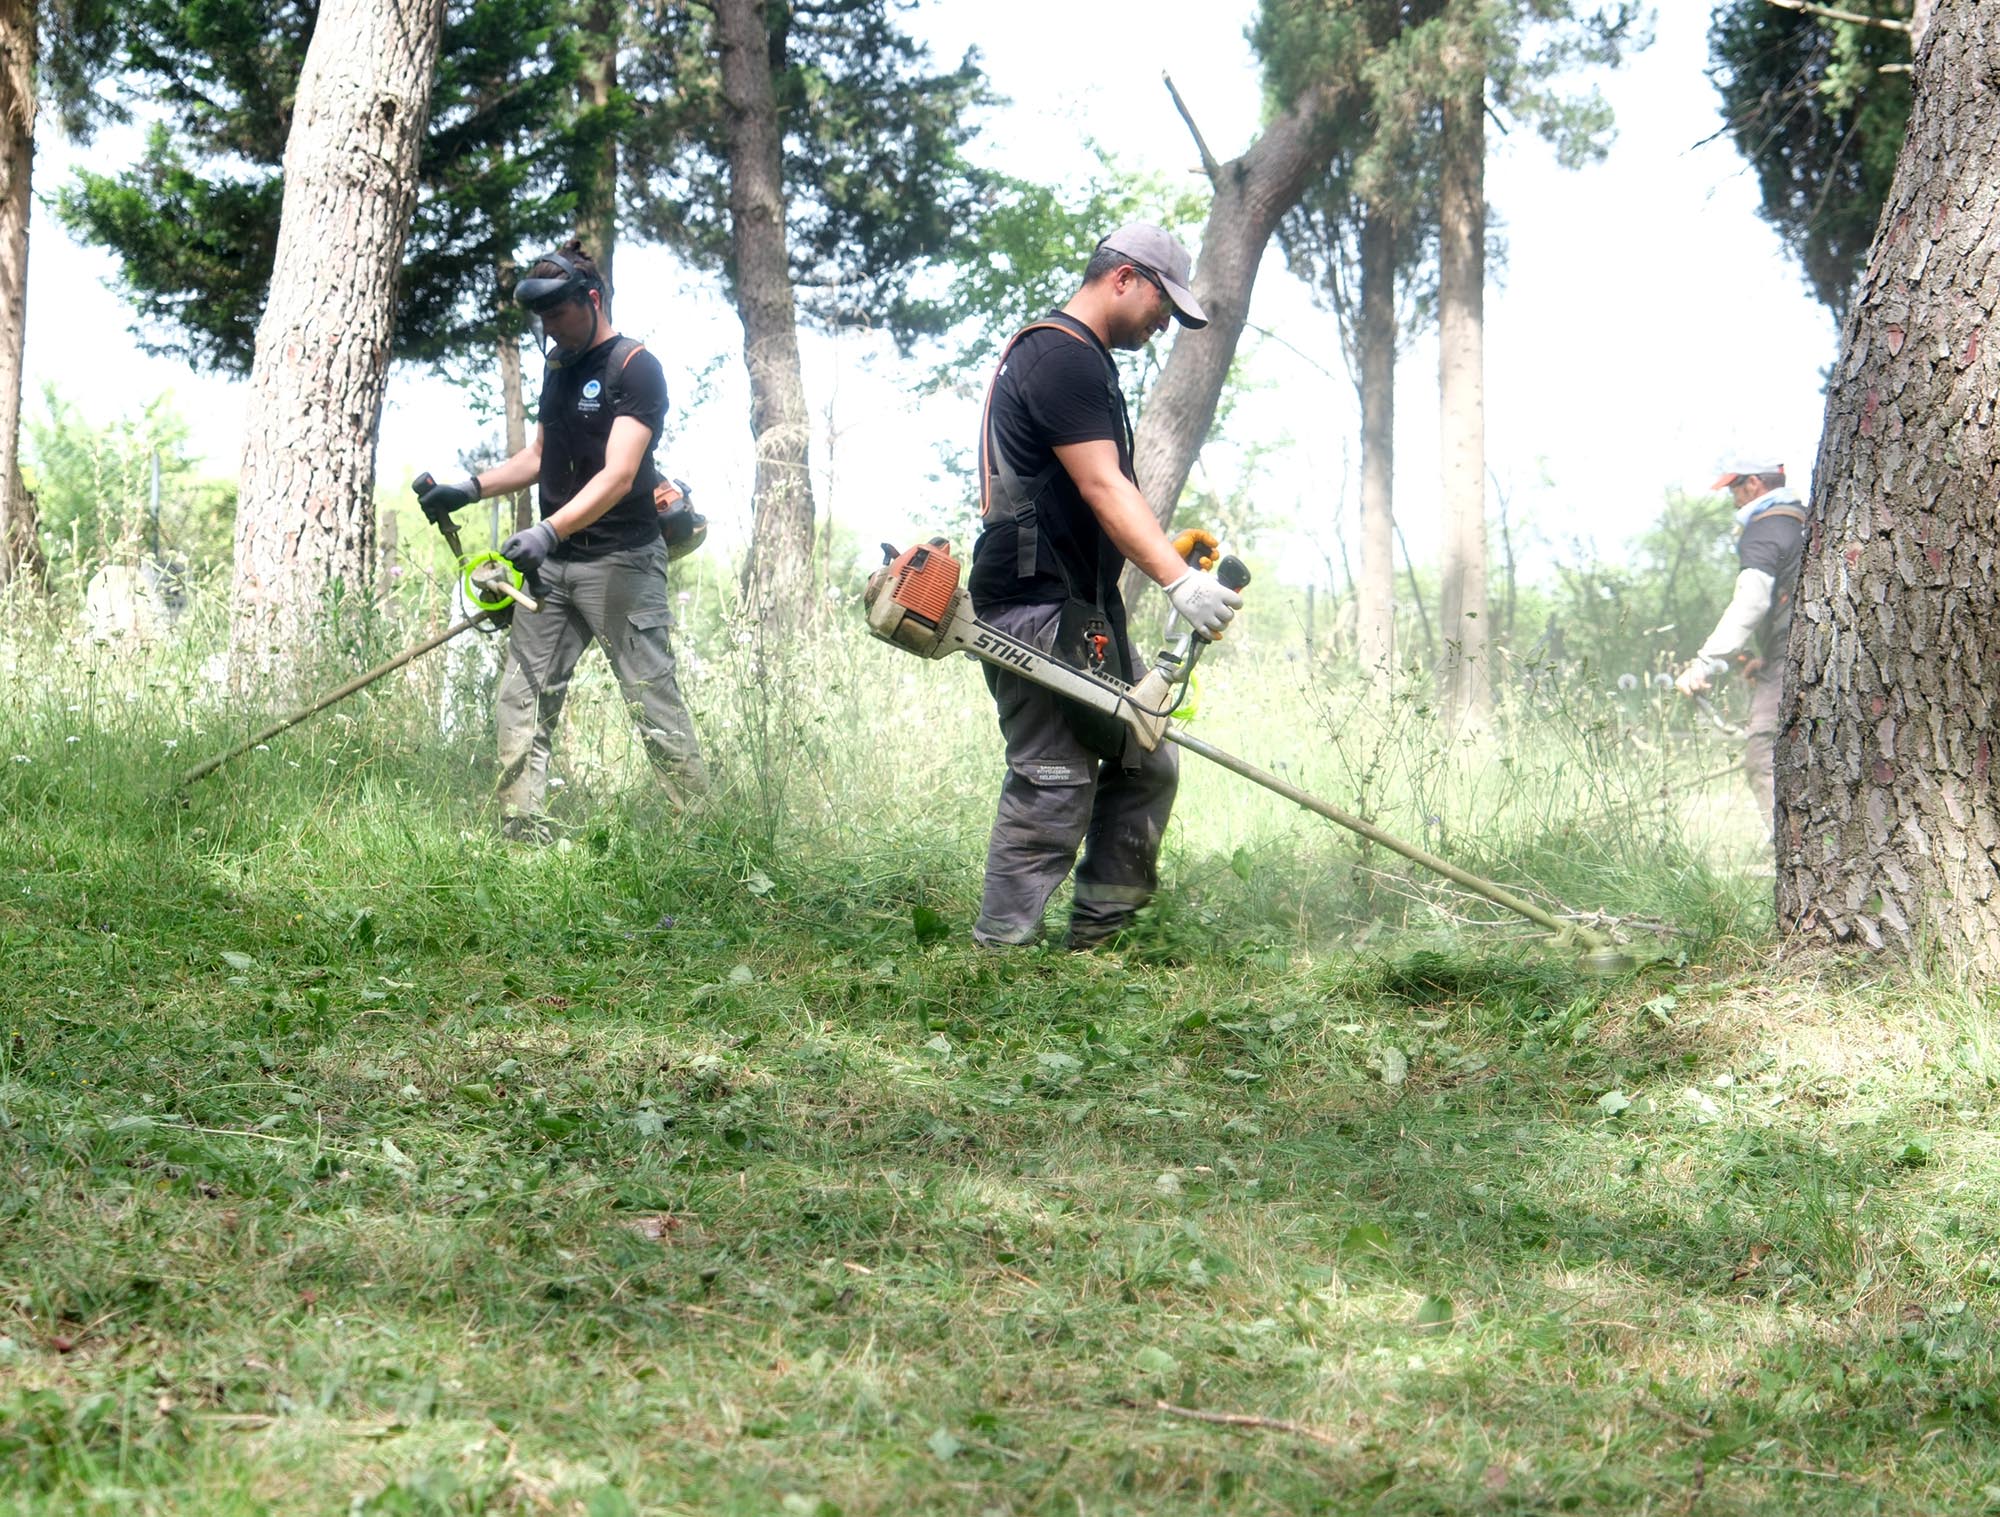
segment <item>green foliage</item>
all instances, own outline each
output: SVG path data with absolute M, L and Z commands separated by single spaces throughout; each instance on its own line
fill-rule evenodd
M 1534 626 L 1543 614 L 1554 617 L 1560 631 L 1547 652 L 1566 661 L 1581 661 L 1609 680 L 1630 673 L 1644 682 L 1683 663 L 1707 636 L 1730 599 L 1738 566 L 1732 501 L 1726 496 L 1691 496 L 1671 490 L 1659 518 L 1617 558 L 1559 564 L 1554 588 L 1545 596 L 1527 597 L 1527 625 Z
M 1797 259 L 1815 296 L 1840 321 L 1872 240 L 1907 128 L 1912 99 L 1908 32 L 1848 23 L 1776 7 L 1763 0 L 1733 0 L 1717 6 L 1710 33 L 1710 57 L 1729 132 L 1759 180 L 1762 213 Z M 1908 0 L 1846 0 L 1838 9 L 1906 21 Z
M 51 386 L 44 389 L 41 412 L 25 415 L 24 475 L 36 495 L 45 554 L 55 570 L 78 570 L 105 559 L 128 561 L 153 549 L 150 509 L 155 456 L 159 471 L 158 553 L 197 566 L 228 561 L 237 489 L 234 480 L 204 476 L 200 459 L 189 452 L 190 427 L 168 394 L 157 397 L 136 414 L 96 423 Z
M 796 306 L 805 319 L 827 328 L 885 327 L 903 344 L 937 328 L 949 315 L 914 292 L 922 273 L 965 243 L 981 210 L 987 177 L 961 155 L 981 110 L 993 103 L 973 52 L 949 71 L 933 71 L 928 50 L 900 28 L 901 0 L 846 0 L 827 6 L 770 5 L 764 9 L 783 153 L 786 228 Z M 642 8 L 641 26 L 653 43 L 630 60 L 627 76 L 649 104 L 625 145 L 632 161 L 631 208 L 640 231 L 732 282 L 726 116 L 712 18 L 705 6 L 655 2 Z
M 1427 325 L 1434 313 L 1440 101 L 1468 85 L 1467 66 L 1479 68 L 1495 108 L 1533 125 L 1570 167 L 1602 156 L 1613 123 L 1598 89 L 1565 94 L 1563 77 L 1580 69 L 1614 65 L 1629 48 L 1647 45 L 1640 6 L 1631 0 L 1587 11 L 1568 0 L 1375 0 L 1337 9 L 1305 0 L 1265 0 L 1250 33 L 1272 102 L 1281 107 L 1315 84 L 1346 74 L 1354 81 L 1334 130 L 1337 140 L 1330 171 L 1288 214 L 1279 233 L 1289 264 L 1322 303 L 1339 314 L 1350 373 L 1359 378 L 1360 234 L 1367 215 L 1385 216 L 1394 226 L 1399 332 L 1407 337 Z M 1488 266 L 1505 261 L 1495 227 L 1488 227 Z
M 1577 167 L 1603 158 L 1614 123 L 1610 107 L 1594 84 L 1578 92 L 1565 78 L 1582 71 L 1615 67 L 1627 53 L 1651 45 L 1650 9 L 1644 0 L 1622 0 L 1596 5 L 1590 0 L 1501 0 L 1492 6 L 1492 39 L 1486 55 L 1493 101 L 1498 108 L 1534 127 L 1565 167 Z
M 961 238 L 953 247 L 947 289 L 936 299 L 911 298 L 917 328 L 944 334 L 950 357 L 933 373 L 933 384 L 961 382 L 974 375 L 981 383 L 1007 338 L 1031 320 L 1063 305 L 1075 292 L 1099 239 L 1126 222 L 1148 219 L 1186 239 L 1206 215 L 1207 192 L 1178 188 L 1163 177 L 1122 170 L 1106 151 L 1097 148 L 1098 170 L 1080 185 L 1064 187 L 992 175 L 984 182 L 976 237 Z
M 274 261 L 283 185 L 277 176 L 249 180 L 208 178 L 191 166 L 165 123 L 151 126 L 140 163 L 114 177 L 84 169 L 58 194 L 57 213 L 68 229 L 88 242 L 113 249 L 121 260 L 121 283 L 141 322 L 140 341 L 145 350 L 184 356 L 197 367 L 247 374 Z
M 248 372 L 275 254 L 282 195 L 281 168 L 294 95 L 318 8 L 292 0 L 131 0 L 103 22 L 104 71 L 117 81 L 117 92 L 96 97 L 99 111 L 116 117 L 141 99 L 167 116 L 150 130 L 140 163 L 115 174 L 81 171 L 57 198 L 57 214 L 76 236 L 116 252 L 142 344 L 226 372 Z M 509 260 L 566 236 L 579 200 L 598 174 L 602 143 L 630 120 L 630 102 L 622 96 L 603 109 L 580 108 L 575 94 L 583 63 L 570 0 L 451 0 L 420 168 L 419 198 L 398 295 L 396 354 L 455 372 L 481 372 L 499 338 L 522 328 L 506 298 Z

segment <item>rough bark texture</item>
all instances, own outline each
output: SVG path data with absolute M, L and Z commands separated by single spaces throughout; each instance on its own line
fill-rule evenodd
M 614 269 L 617 238 L 617 208 L 619 164 L 617 138 L 608 135 L 599 154 L 598 177 L 578 212 L 579 237 L 595 263 L 605 285 L 603 308 L 610 320 L 616 291 Z M 600 111 L 608 108 L 618 87 L 617 53 L 622 39 L 623 0 L 596 0 L 586 20 L 588 60 L 585 71 L 585 99 L 590 106 Z
M 1996 715 L 2000 715 L 2000 525 L 2000 339 L 1988 335 L 2000 297 L 2000 6 L 1975 0 L 1939 0 L 1916 65 L 1913 117 L 1867 267 L 1845 325 L 1842 351 L 1829 391 L 1789 657 L 1777 762 L 1777 906 L 1781 929 L 1795 939 L 1905 948 L 1928 944 L 1989 972 L 2000 965 L 2000 800 L 1996 800 Z
M 269 300 L 256 336 L 236 532 L 232 672 L 239 685 L 255 672 L 283 672 L 308 646 L 316 620 L 335 594 L 363 601 L 374 557 L 374 448 L 389 364 L 397 277 L 416 195 L 416 173 L 441 33 L 444 0 L 325 0 L 302 71 L 284 163 L 284 201 Z
M 504 410 L 507 457 L 517 456 L 526 446 L 527 424 L 520 339 L 504 333 L 497 344 Z M 512 531 L 519 532 L 533 525 L 536 518 L 532 490 L 522 489 L 507 497 L 509 508 L 503 512 L 503 519 L 512 524 Z
M 810 615 L 814 505 L 809 466 L 810 421 L 805 398 L 788 253 L 780 134 L 764 9 L 759 0 L 716 0 L 715 13 L 727 123 L 733 294 L 743 324 L 756 458 L 752 538 L 742 577 L 747 609 L 770 630 L 785 630 Z
M 1357 583 L 1357 652 L 1378 694 L 1387 696 L 1394 668 L 1393 457 L 1394 379 L 1396 352 L 1395 269 L 1395 229 L 1392 215 L 1370 208 L 1361 235 L 1361 281 L 1359 326 L 1360 402 L 1362 413 L 1360 571 Z
M 1178 328 L 1161 374 L 1151 387 L 1135 438 L 1134 467 L 1138 486 L 1164 527 L 1170 523 L 1192 466 L 1206 440 L 1245 322 L 1258 267 L 1279 221 L 1329 165 L 1333 147 L 1328 127 L 1347 88 L 1343 81 L 1309 91 L 1270 124 L 1246 152 L 1228 162 L 1207 164 L 1214 196 L 1196 260 L 1192 291 L 1210 319 L 1208 327 L 1194 333 Z M 1128 569 L 1124 585 L 1127 601 L 1147 581 Z
M 1467 90 L 1444 102 L 1441 150 L 1439 279 L 1441 492 L 1444 521 L 1441 610 L 1445 647 L 1439 675 L 1446 727 L 1454 731 L 1463 723 L 1482 725 L 1491 711 L 1487 612 L 1482 340 L 1485 204 L 1483 195 L 1485 84 L 1479 75 Z
M 39 555 L 33 505 L 21 483 L 18 463 L 25 326 L 30 195 L 36 110 L 37 0 L 0 0 L 0 156 L 0 589 L 22 571 L 32 577 Z

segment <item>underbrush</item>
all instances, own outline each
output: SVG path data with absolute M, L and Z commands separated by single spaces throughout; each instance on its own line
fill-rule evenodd
M 1509 696 L 1493 735 L 1438 745 L 1415 685 L 1376 711 L 1341 674 L 1248 637 L 1219 651 L 1205 681 L 1203 735 L 1479 871 L 1658 947 L 1641 972 L 1614 982 L 1263 791 L 1189 759 L 1158 906 L 1115 953 L 985 952 L 968 943 L 999 746 L 975 668 L 920 664 L 841 628 L 778 657 L 720 627 L 685 650 L 685 686 L 722 785 L 715 805 L 676 816 L 653 793 L 598 660 L 571 700 L 553 847 L 498 840 L 477 669 L 436 657 L 176 796 L 176 775 L 257 725 L 204 672 L 218 630 L 209 607 L 186 640 L 141 656 L 13 623 L 0 657 L 15 697 L 0 719 L 0 1503 L 23 1513 L 960 1512 L 1983 1511 L 2000 1498 L 1991 1317 L 2000 1303 L 1990 1008 L 1962 987 L 1765 960 L 1768 914 L 1747 801 L 1696 781 L 1733 757 L 1614 692 Z M 391 648 L 412 626 L 394 619 L 327 662 Z

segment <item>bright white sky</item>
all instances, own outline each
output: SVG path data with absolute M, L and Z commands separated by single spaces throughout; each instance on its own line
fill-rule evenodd
M 1717 139 L 1716 94 L 1705 76 L 1707 6 L 1673 0 L 1660 8 L 1655 45 L 1601 80 L 1619 123 L 1608 161 L 1575 174 L 1560 169 L 1532 132 L 1490 133 L 1489 201 L 1505 225 L 1508 261 L 1487 289 L 1486 359 L 1488 465 L 1509 499 L 1517 546 L 1530 561 L 1571 557 L 1575 538 L 1611 549 L 1655 518 L 1667 488 L 1704 489 L 1724 459 L 1746 454 L 1784 459 L 1802 490 L 1815 455 L 1835 330 L 1756 211 L 1756 187 L 1730 142 Z M 1133 168 L 1192 175 L 1196 155 L 1159 79 L 1169 69 L 1218 157 L 1241 152 L 1258 125 L 1259 80 L 1243 34 L 1250 4 L 1075 5 L 1074 0 L 1012 0 L 1001 28 L 989 0 L 930 0 L 915 16 L 943 62 L 976 43 L 995 88 L 1012 101 L 991 123 L 979 151 L 995 166 L 1024 177 L 1080 179 L 1090 171 L 1086 136 Z M 1259 474 L 1259 511 L 1297 529 L 1261 545 L 1286 579 L 1322 579 L 1355 510 L 1358 414 L 1331 316 L 1318 310 L 1272 250 L 1257 284 L 1250 320 L 1316 358 L 1336 379 L 1282 346 L 1245 334 L 1253 393 L 1202 462 L 1210 485 L 1229 494 L 1248 444 L 1283 444 Z M 977 428 L 977 400 L 915 397 L 919 371 L 876 344 L 806 339 L 821 508 L 865 538 L 903 541 L 959 514 L 935 481 L 940 448 L 965 446 Z M 214 472 L 233 472 L 241 455 L 246 389 L 138 351 L 105 253 L 77 247 L 39 206 L 32 239 L 26 371 L 28 407 L 49 382 L 101 423 L 172 390 Z M 740 327 L 717 291 L 659 253 L 627 244 L 618 251 L 618 322 L 663 357 L 675 402 L 661 463 L 693 484 L 719 544 L 747 539 L 751 461 Z M 475 420 L 462 390 L 408 367 L 393 378 L 377 464 L 386 485 L 428 468 L 442 475 L 498 428 Z M 1397 399 L 1397 513 L 1415 556 L 1429 558 L 1438 539 L 1435 344 L 1420 342 L 1401 362 Z M 137 154 L 136 132 L 105 133 L 82 154 L 45 131 L 35 186 L 46 202 L 80 160 L 107 170 Z

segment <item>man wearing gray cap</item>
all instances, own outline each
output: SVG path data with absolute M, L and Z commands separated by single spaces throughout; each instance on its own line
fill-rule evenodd
M 1716 675 L 1728 670 L 1730 657 L 1755 644 L 1756 654 L 1742 669 L 1754 686 L 1743 761 L 1746 777 L 1761 806 L 1767 828 L 1775 825 L 1774 752 L 1779 721 L 1782 672 L 1785 664 L 1794 597 L 1805 545 L 1805 508 L 1796 492 L 1786 487 L 1784 464 L 1754 462 L 1727 466 L 1711 488 L 1729 490 L 1737 506 L 1739 572 L 1733 596 L 1711 634 L 1676 680 L 1676 686 L 1691 699 L 1705 692 Z
M 1139 351 L 1175 319 L 1192 331 L 1208 322 L 1189 287 L 1192 259 L 1174 236 L 1155 225 L 1133 222 L 1100 241 L 1070 302 L 1011 338 L 989 388 L 980 438 L 982 531 L 974 548 L 968 585 L 976 613 L 989 624 L 1081 667 L 1131 682 L 1143 671 L 1130 646 L 1118 580 L 1128 560 L 1163 587 L 1179 616 L 1198 632 L 1218 637 L 1242 601 L 1211 573 L 1188 568 L 1135 484 L 1130 421 L 1111 350 Z M 1177 785 L 1176 755 L 1166 744 L 1150 754 L 1127 742 L 1123 727 L 991 666 L 984 666 L 1006 744 L 1007 768 L 990 842 L 975 940 L 990 946 L 1027 944 L 1039 936 L 1047 901 L 1077 864 L 1068 942 L 1074 948 L 1095 947 L 1125 927 L 1157 888 L 1157 855 Z

